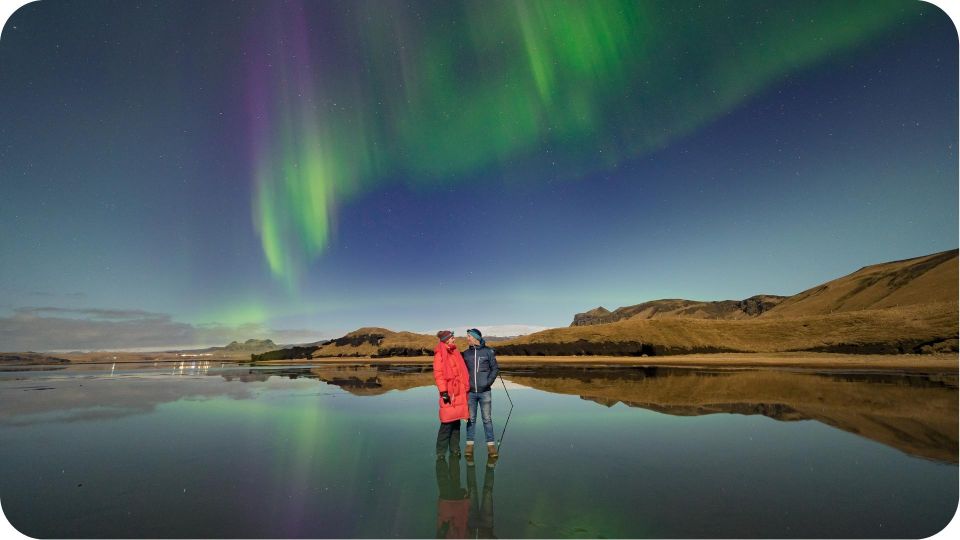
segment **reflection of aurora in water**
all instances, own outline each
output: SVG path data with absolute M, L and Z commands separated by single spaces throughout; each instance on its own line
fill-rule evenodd
M 100 370 L 0 372 L 0 475 L 0 494 L 7 519 L 33 536 L 132 537 L 428 537 L 436 533 L 438 484 L 433 448 L 436 432 L 436 397 L 427 372 L 418 367 L 214 367 L 185 376 L 146 365 L 113 373 L 107 364 Z M 874 411 L 873 422 L 897 428 L 910 416 L 933 431 L 943 429 L 936 417 L 951 404 L 956 425 L 956 378 L 800 374 L 783 372 L 701 372 L 667 369 L 575 370 L 512 374 L 515 408 L 509 439 L 496 466 L 496 534 L 505 537 L 692 537 L 715 536 L 756 537 L 919 537 L 931 534 L 949 520 L 956 506 L 956 464 L 915 457 L 820 422 L 848 411 L 844 421 Z M 762 414 L 723 414 L 722 403 L 780 403 L 804 414 L 805 403 L 818 405 L 819 422 L 773 421 Z M 480 455 L 474 474 L 477 507 L 472 524 L 478 529 L 493 527 L 493 482 Z M 96 406 L 125 412 L 114 416 L 85 416 L 72 413 Z M 506 414 L 504 395 L 494 395 L 494 416 Z M 956 436 L 944 431 L 941 443 L 956 446 Z M 171 508 L 195 508 L 171 520 Z M 616 405 L 610 394 L 635 406 Z M 671 415 L 643 409 L 653 404 Z M 927 414 L 913 412 L 923 404 Z
M 912 455 L 953 463 L 958 461 L 957 409 L 958 405 L 957 379 L 955 375 L 915 375 L 864 373 L 824 374 L 768 370 L 702 370 L 673 368 L 579 369 L 550 368 L 546 369 L 506 371 L 505 375 L 510 382 L 552 393 L 573 394 L 609 407 L 619 403 L 672 415 L 693 416 L 719 413 L 761 415 L 781 421 L 816 420 L 825 424 L 893 447 Z M 298 376 L 317 378 L 357 395 L 371 395 L 433 384 L 432 375 L 425 367 L 368 366 L 364 367 L 336 366 L 299 370 Z M 287 368 L 288 376 L 298 372 L 297 368 Z
M 482 172 L 495 169 L 505 176 L 526 179 L 568 177 L 607 167 L 658 148 L 716 119 L 787 75 L 848 51 L 918 17 L 922 7 L 897 1 L 780 3 L 757 2 L 597 1 L 532 0 L 525 2 L 420 2 L 415 5 L 379 1 L 344 4 L 294 2 L 268 3 L 250 17 L 251 37 L 247 69 L 247 110 L 256 180 L 254 218 L 272 274 L 292 286 L 308 261 L 324 250 L 335 222 L 336 203 L 399 178 L 418 187 L 433 188 L 452 181 L 484 182 Z
M 957 381 L 955 375 L 917 375 L 866 373 L 821 374 L 772 370 L 706 370 L 675 368 L 556 368 L 531 370 L 519 369 L 505 371 L 508 384 L 519 389 L 530 388 L 552 393 L 569 394 L 609 407 L 618 403 L 678 416 L 692 416 L 724 413 L 766 416 L 779 421 L 813 420 L 880 442 L 916 456 L 956 463 L 958 450 L 957 415 Z M 100 367 L 103 376 L 137 381 L 164 380 L 165 376 L 194 377 L 210 375 L 229 381 L 276 384 L 278 378 L 302 381 L 319 380 L 356 396 L 375 396 L 434 385 L 430 367 L 413 365 L 242 367 L 220 362 L 175 362 L 153 371 L 154 363 L 123 367 L 118 375 L 115 364 Z M 39 420 L 39 415 L 62 409 L 84 410 L 79 419 L 91 414 L 85 407 L 104 409 L 94 416 L 118 416 L 149 411 L 158 404 L 173 400 L 184 392 L 160 386 L 155 400 L 144 394 L 130 392 L 90 394 L 66 383 L 46 400 L 32 404 L 32 409 L 0 413 L 0 424 L 18 418 L 21 424 Z M 60 378 L 77 370 L 90 377 L 101 374 L 94 365 L 58 368 Z M 241 388 L 226 394 L 235 399 L 251 398 L 250 390 Z M 196 396 L 208 395 L 201 385 L 191 382 Z

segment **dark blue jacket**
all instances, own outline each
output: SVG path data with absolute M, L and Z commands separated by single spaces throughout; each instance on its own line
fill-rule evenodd
M 489 390 L 495 381 L 499 371 L 499 367 L 496 359 L 494 350 L 485 346 L 476 346 L 472 345 L 462 353 L 469 375 L 469 390 L 473 392 L 484 392 Z

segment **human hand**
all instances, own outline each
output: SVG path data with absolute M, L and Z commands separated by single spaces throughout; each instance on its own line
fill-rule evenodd
M 444 403 L 449 404 L 450 402 L 450 398 L 449 393 L 445 391 L 440 393 L 441 397 L 442 398 Z

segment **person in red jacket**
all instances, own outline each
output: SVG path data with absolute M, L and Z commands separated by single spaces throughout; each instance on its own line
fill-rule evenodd
M 443 330 L 437 333 L 439 341 L 435 349 L 433 369 L 435 381 L 440 394 L 439 405 L 439 415 L 441 423 L 438 433 L 436 445 L 437 459 L 442 458 L 449 447 L 450 455 L 459 458 L 460 454 L 460 419 L 469 419 L 469 411 L 467 402 L 468 376 L 465 362 L 453 339 L 453 331 Z

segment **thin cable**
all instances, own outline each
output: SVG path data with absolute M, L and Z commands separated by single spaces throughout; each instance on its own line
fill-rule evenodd
M 505 435 L 512 413 L 514 407 L 514 403 L 513 403 L 506 386 L 501 376 L 498 373 L 498 377 L 499 377 L 509 401 L 511 406 L 509 410 L 507 419 L 504 425 L 504 428 L 501 434 L 499 442 L 497 444 L 498 450 L 502 444 L 502 441 Z

